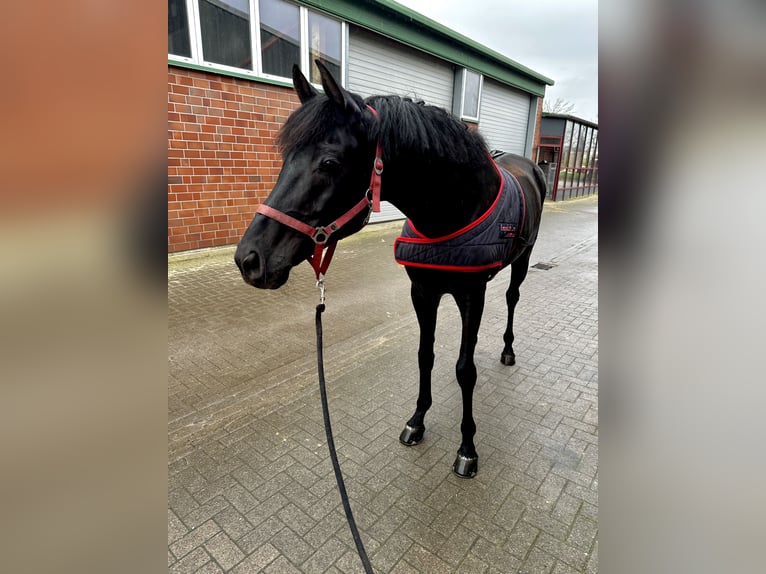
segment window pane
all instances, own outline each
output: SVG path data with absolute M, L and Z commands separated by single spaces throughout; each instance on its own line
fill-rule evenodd
M 200 0 L 199 5 L 203 55 L 204 61 L 252 70 L 252 56 L 249 17 L 249 0 Z
M 311 64 L 311 81 L 315 83 L 321 83 L 319 71 L 315 63 L 316 59 L 320 59 L 337 81 L 341 81 L 341 26 L 340 22 L 309 10 L 308 20 L 309 34 L 309 60 Z
M 298 6 L 279 0 L 260 0 L 260 26 L 263 73 L 284 77 L 290 77 L 293 64 L 300 64 L 300 23 Z
M 479 109 L 479 99 L 480 75 L 474 72 L 465 69 L 465 78 L 463 100 L 463 116 L 473 118 L 477 118 Z
M 185 0 L 168 0 L 168 53 L 187 57 L 191 57 L 188 20 Z
M 574 152 L 572 146 L 572 139 L 573 125 L 571 121 L 566 121 L 564 140 L 563 144 L 561 168 L 559 176 L 559 188 L 563 188 L 567 186 L 567 178 L 569 174 L 568 167 L 571 161 L 571 157 Z

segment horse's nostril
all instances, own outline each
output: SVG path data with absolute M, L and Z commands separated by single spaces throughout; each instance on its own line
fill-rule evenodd
M 248 254 L 245 258 L 241 260 L 240 267 L 243 274 L 246 274 L 257 278 L 260 274 L 260 259 L 257 253 L 253 251 Z

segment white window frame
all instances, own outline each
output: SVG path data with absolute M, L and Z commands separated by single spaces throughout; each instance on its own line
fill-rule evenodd
M 462 120 L 478 123 L 480 114 L 484 75 L 479 72 L 466 68 L 460 68 L 457 72 L 458 77 L 455 83 L 456 90 L 454 95 L 456 102 L 455 110 L 456 114 Z M 465 105 L 466 85 L 468 73 L 476 74 L 479 78 L 479 82 L 477 103 L 476 116 L 467 115 L 465 112 Z
M 187 23 L 189 34 L 191 56 L 189 57 L 168 53 L 168 60 L 196 64 L 199 60 L 199 49 L 197 43 L 197 38 L 201 36 L 198 33 L 198 16 L 195 14 L 197 2 L 193 0 L 186 0 L 186 5 Z
M 205 61 L 203 55 L 201 32 L 201 26 L 198 0 L 186 0 L 188 24 L 190 39 L 191 57 L 187 57 L 168 53 L 168 60 L 172 62 L 187 63 L 217 71 L 234 74 L 241 76 L 250 76 L 256 79 L 261 78 L 288 84 L 292 84 L 292 78 L 273 75 L 264 73 L 261 55 L 260 21 L 259 4 L 258 0 L 249 0 L 251 45 L 253 69 L 251 70 Z M 347 86 L 348 36 L 348 23 L 328 13 L 291 2 L 287 2 L 296 5 L 299 9 L 300 40 L 301 44 L 300 66 L 304 76 L 310 77 L 308 34 L 308 15 L 310 10 L 337 21 L 341 24 L 341 86 Z

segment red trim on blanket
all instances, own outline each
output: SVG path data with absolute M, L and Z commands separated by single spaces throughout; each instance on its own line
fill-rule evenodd
M 447 271 L 466 272 L 478 272 L 492 269 L 496 269 L 502 266 L 502 262 L 498 262 L 484 265 L 474 266 L 440 265 L 436 264 L 416 263 L 406 262 L 396 259 L 398 264 L 408 267 L 415 267 Z

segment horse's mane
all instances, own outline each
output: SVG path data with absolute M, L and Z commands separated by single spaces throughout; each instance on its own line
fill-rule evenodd
M 415 158 L 434 158 L 455 165 L 478 165 L 486 162 L 488 151 L 486 144 L 479 132 L 469 130 L 464 124 L 444 109 L 397 96 L 371 96 L 364 101 L 377 110 L 380 118 L 380 128 L 374 128 L 376 138 L 379 134 L 385 157 L 396 157 L 411 156 Z
M 380 137 L 384 158 L 405 157 L 415 160 L 426 158 L 436 159 L 455 165 L 465 165 L 474 166 L 486 162 L 488 152 L 486 144 L 478 132 L 469 130 L 463 123 L 441 108 L 397 96 L 372 96 L 363 101 L 359 96 L 352 94 L 354 100 L 363 110 L 367 103 L 377 110 L 379 118 L 377 122 L 368 114 L 364 114 L 369 140 L 374 142 Z M 290 116 L 279 132 L 277 141 L 284 154 L 306 145 L 313 145 L 326 139 L 331 135 L 337 120 L 337 111 L 327 98 L 317 97 L 308 101 Z

